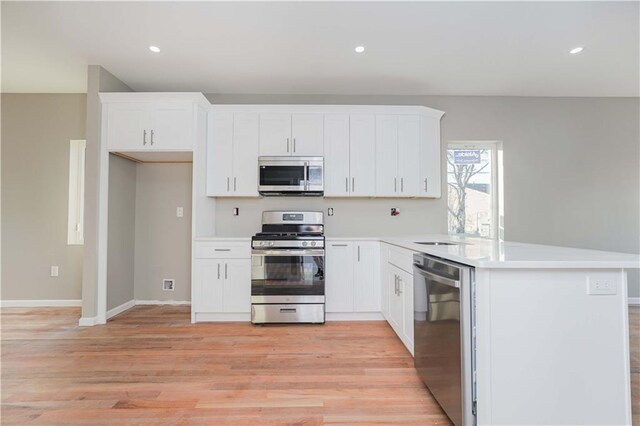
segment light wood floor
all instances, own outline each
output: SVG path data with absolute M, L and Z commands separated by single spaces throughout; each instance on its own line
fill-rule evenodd
M 259 327 L 239 323 L 190 325 L 188 307 L 136 307 L 101 327 L 77 328 L 79 310 L 72 308 L 2 309 L 2 425 L 151 424 L 174 425 L 201 424 L 213 425 L 232 424 L 403 424 L 441 425 L 451 424 L 415 374 L 411 357 L 385 322 L 330 322 L 323 326 Z M 632 386 L 634 406 L 634 424 L 640 424 L 640 308 L 631 308 Z

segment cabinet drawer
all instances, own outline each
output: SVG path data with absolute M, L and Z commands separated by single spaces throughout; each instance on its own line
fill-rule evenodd
M 407 272 L 413 275 L 413 256 L 414 252 L 400 247 L 393 246 L 389 246 L 389 263 L 390 263 Z
M 195 257 L 204 259 L 208 258 L 223 259 L 228 259 L 233 258 L 237 259 L 242 258 L 250 258 L 251 254 L 250 241 L 245 242 L 199 242 L 195 244 Z

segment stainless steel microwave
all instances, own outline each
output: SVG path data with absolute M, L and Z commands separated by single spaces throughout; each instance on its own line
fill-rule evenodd
M 261 195 L 270 196 L 321 196 L 324 194 L 323 177 L 323 157 L 259 157 L 259 181 L 258 190 Z

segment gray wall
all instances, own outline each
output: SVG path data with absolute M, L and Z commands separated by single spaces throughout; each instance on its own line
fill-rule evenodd
M 99 175 L 100 171 L 101 125 L 101 104 L 98 96 L 98 92 L 127 92 L 132 90 L 103 68 L 96 65 L 89 65 L 88 70 L 88 85 L 86 99 L 86 143 L 85 199 L 83 272 L 82 277 L 82 317 L 89 318 L 95 317 L 97 313 L 97 236 Z
M 192 165 L 187 163 L 163 164 L 146 163 L 137 165 L 135 237 L 135 300 L 189 301 L 191 292 L 191 215 L 192 185 Z M 162 291 L 162 281 L 166 278 L 176 280 L 175 291 Z M 183 207 L 184 216 L 180 219 L 176 215 L 176 207 Z
M 636 98 L 563 98 L 499 97 L 409 96 L 345 96 L 219 95 L 213 94 L 207 96 L 212 103 L 359 104 L 423 105 L 446 111 L 442 121 L 442 143 L 459 140 L 503 140 L 505 164 L 504 171 L 505 236 L 506 240 L 636 253 L 640 253 L 640 100 Z M 218 233 L 246 235 L 251 222 L 255 227 L 256 217 L 230 218 L 230 206 L 239 205 L 250 215 L 256 215 L 270 201 L 235 201 L 223 200 L 218 203 Z M 356 206 L 353 214 L 343 216 L 347 223 L 339 225 L 355 229 L 347 234 L 389 233 L 388 218 L 374 214 L 358 215 Z M 443 226 L 442 218 L 446 217 L 446 204 L 442 201 L 413 201 L 424 205 L 424 220 L 418 220 L 419 226 L 437 221 L 436 228 Z M 640 288 L 637 271 L 631 271 L 629 296 L 640 297 Z M 369 213 L 370 203 L 354 201 L 362 212 Z M 323 201 L 323 206 L 339 206 L 335 201 Z M 335 232 L 328 226 L 329 235 Z
M 107 310 L 111 309 L 134 299 L 135 244 L 136 214 L 136 163 L 110 154 L 109 159 L 109 194 L 108 217 L 108 243 L 107 266 Z
M 67 245 L 69 157 L 70 139 L 85 139 L 86 96 L 82 94 L 1 94 L 2 146 L 1 182 L 2 204 L 2 262 L 1 291 L 3 300 L 41 299 L 81 299 L 82 260 L 83 245 Z M 50 277 L 50 265 L 59 265 L 59 278 Z

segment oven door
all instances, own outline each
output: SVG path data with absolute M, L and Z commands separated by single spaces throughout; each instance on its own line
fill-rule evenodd
M 325 290 L 324 285 L 324 250 L 306 250 L 287 249 L 283 250 L 252 250 L 252 303 L 324 303 Z

